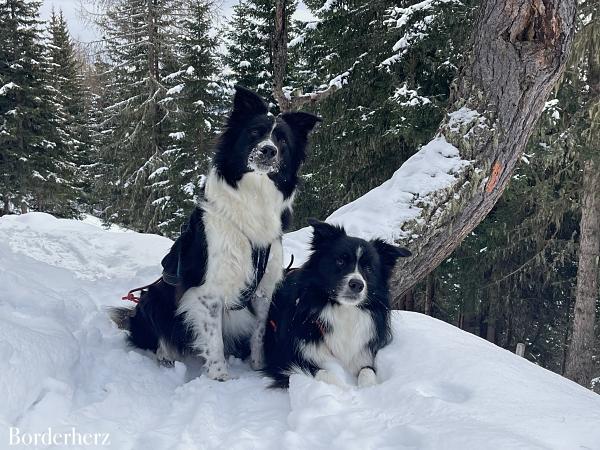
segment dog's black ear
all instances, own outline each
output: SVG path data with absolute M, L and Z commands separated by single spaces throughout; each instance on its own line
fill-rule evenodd
M 240 85 L 235 85 L 235 93 L 233 103 L 233 110 L 230 117 L 230 121 L 243 117 L 251 117 L 263 114 L 267 114 L 268 110 L 267 106 L 264 100 L 254 92 Z
M 383 264 L 387 271 L 391 271 L 395 264 L 398 258 L 411 256 L 413 254 L 407 249 L 402 247 L 398 247 L 387 243 L 380 239 L 375 239 L 371 241 L 371 242 L 377 251 Z
M 345 230 L 339 226 L 331 225 L 313 218 L 307 220 L 309 224 L 313 229 L 313 234 L 312 245 L 313 249 L 314 249 L 321 244 L 325 243 L 330 242 L 338 238 L 346 235 Z
M 281 114 L 281 118 L 287 123 L 295 134 L 302 139 L 306 139 L 308 135 L 310 133 L 317 123 L 322 121 L 322 119 L 316 115 L 304 112 L 291 112 Z

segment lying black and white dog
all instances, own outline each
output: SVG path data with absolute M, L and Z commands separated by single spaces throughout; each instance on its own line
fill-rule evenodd
M 263 341 L 266 319 L 272 294 L 282 275 L 282 256 L 281 236 L 289 215 L 298 179 L 298 171 L 305 157 L 308 134 L 320 119 L 312 114 L 299 112 L 270 116 L 264 101 L 254 93 L 242 87 L 236 87 L 233 110 L 216 147 L 213 166 L 207 177 L 203 192 L 185 230 L 163 261 L 163 278 L 143 293 L 135 309 L 117 308 L 112 310 L 112 317 L 119 326 L 129 331 L 131 343 L 140 348 L 155 351 L 159 360 L 169 365 L 187 353 L 203 357 L 209 378 L 225 381 L 228 377 L 225 355 L 234 353 L 240 356 L 249 345 L 252 366 L 257 369 L 263 366 Z
M 275 293 L 269 313 L 265 338 L 265 373 L 274 379 L 273 387 L 286 387 L 291 374 L 297 372 L 309 373 L 321 380 L 340 385 L 342 381 L 331 369 L 334 365 L 341 366 L 356 378 L 359 386 L 368 386 L 376 383 L 376 374 L 374 364 L 376 353 L 391 340 L 388 280 L 397 259 L 411 254 L 408 250 L 388 244 L 378 239 L 367 241 L 359 238 L 347 236 L 343 228 L 316 221 L 310 221 L 313 228 L 312 254 L 307 262 L 300 268 L 290 272 Z

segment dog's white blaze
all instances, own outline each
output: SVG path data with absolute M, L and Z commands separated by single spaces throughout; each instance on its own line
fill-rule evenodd
M 273 139 L 273 133 L 277 125 L 277 119 L 275 119 L 273 123 L 273 125 L 267 138 L 257 144 L 257 148 L 261 148 L 267 145 L 270 145 L 276 147 L 276 145 Z
M 344 277 L 338 290 L 338 303 L 351 304 L 347 297 L 354 297 L 354 295 L 349 288 L 349 282 L 353 279 L 357 279 L 363 282 L 364 288 L 356 299 L 356 303 L 360 303 L 365 300 L 368 290 L 367 282 L 361 273 L 359 267 L 359 262 L 363 252 L 362 246 L 358 246 L 356 253 L 356 262 L 354 272 Z
M 344 305 L 327 305 L 320 314 L 320 319 L 332 328 L 332 332 L 326 334 L 322 342 L 304 344 L 300 350 L 305 358 L 313 362 L 320 367 L 326 367 L 332 358 L 336 359 L 347 370 L 357 377 L 361 368 L 373 364 L 373 356 L 368 348 L 368 343 L 374 338 L 374 323 L 369 313 L 354 306 Z

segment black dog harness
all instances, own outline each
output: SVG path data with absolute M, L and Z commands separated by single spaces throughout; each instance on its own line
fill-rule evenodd
M 163 259 L 161 263 L 163 267 L 162 280 L 166 283 L 177 288 L 187 289 L 192 286 L 201 286 L 204 282 L 204 273 L 207 266 L 206 255 L 201 253 L 197 249 L 206 249 L 204 226 L 202 219 L 203 212 L 202 208 L 197 207 L 186 224 L 182 225 L 181 233 L 169 252 Z M 240 292 L 238 305 L 227 308 L 231 310 L 240 310 L 246 308 L 252 309 L 251 301 L 266 271 L 270 253 L 270 245 L 263 248 L 252 247 L 252 257 L 253 276 L 248 285 Z M 189 280 L 184 280 L 185 260 L 194 260 L 187 263 L 197 266 L 203 266 L 201 271 L 191 270 L 195 275 L 190 276 L 194 279 L 190 286 Z M 198 276 L 198 272 L 202 272 L 202 277 Z

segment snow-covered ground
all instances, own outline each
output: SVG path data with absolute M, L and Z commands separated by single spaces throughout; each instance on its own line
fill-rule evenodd
M 377 363 L 382 384 L 362 390 L 353 387 L 343 390 L 299 375 L 292 378 L 289 391 L 266 390 L 267 381 L 241 361 L 231 361 L 238 379 L 219 384 L 206 378 L 195 361 L 170 369 L 157 366 L 146 354 L 126 348 L 124 335 L 108 320 L 103 307 L 122 303 L 119 297 L 132 287 L 147 283 L 159 276 L 159 261 L 172 243 L 167 239 L 152 235 L 104 231 L 98 224 L 56 219 L 43 213 L 0 218 L 0 449 L 9 449 L 10 427 L 17 427 L 21 436 L 33 432 L 74 433 L 109 433 L 110 445 L 98 448 L 129 449 L 490 449 L 600 449 L 600 396 L 448 324 L 414 313 L 394 313 L 394 342 L 380 353 Z M 75 445 L 67 448 L 89 448 L 94 446 Z

